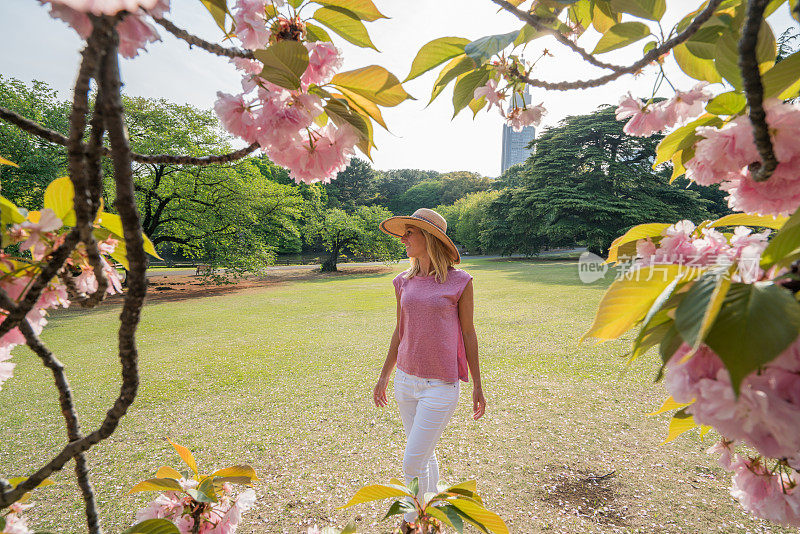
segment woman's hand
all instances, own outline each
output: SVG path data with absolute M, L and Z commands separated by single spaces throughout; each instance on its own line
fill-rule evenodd
M 378 381 L 374 388 L 373 397 L 374 402 L 377 407 L 384 407 L 388 405 L 388 401 L 386 396 L 386 392 L 388 381 L 388 379 L 381 377 Z
M 479 385 L 473 388 L 473 417 L 476 421 L 484 415 L 486 407 L 486 401 L 482 389 Z

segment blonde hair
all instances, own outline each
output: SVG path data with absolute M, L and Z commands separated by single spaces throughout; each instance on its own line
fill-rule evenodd
M 440 283 L 445 283 L 447 278 L 449 268 L 453 266 L 455 262 L 440 239 L 436 237 L 422 228 L 415 227 L 421 231 L 425 238 L 427 252 L 430 258 L 435 275 L 436 280 Z M 408 279 L 412 278 L 420 273 L 420 267 L 417 258 L 409 258 L 411 268 L 405 273 L 404 277 Z

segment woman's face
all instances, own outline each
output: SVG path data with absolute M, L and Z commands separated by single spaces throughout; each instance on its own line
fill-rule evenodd
M 405 246 L 407 256 L 417 258 L 427 255 L 427 247 L 425 237 L 420 229 L 414 226 L 406 226 L 406 232 L 400 239 Z

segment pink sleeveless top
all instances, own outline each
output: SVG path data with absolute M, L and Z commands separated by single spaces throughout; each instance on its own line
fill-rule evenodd
M 439 379 L 447 382 L 468 381 L 468 368 L 458 312 L 458 301 L 472 276 L 460 269 L 450 268 L 445 284 L 439 283 L 434 276 L 416 276 L 407 280 L 402 272 L 392 281 L 400 298 L 399 341 L 397 367 L 406 373 L 422 378 Z

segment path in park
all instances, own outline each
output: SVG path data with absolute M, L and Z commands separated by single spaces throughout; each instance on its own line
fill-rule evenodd
M 522 259 L 527 258 L 534 259 L 538 257 L 555 256 L 566 254 L 577 253 L 585 251 L 586 247 L 577 247 L 577 248 L 548 251 L 542 252 L 535 256 L 524 256 L 514 255 L 510 256 L 488 255 L 464 256 L 464 259 Z M 266 267 L 265 271 L 305 269 L 319 269 L 321 264 L 299 264 L 297 265 L 278 265 Z M 195 268 L 188 268 L 184 269 L 170 269 L 167 273 L 171 276 L 180 276 L 193 275 L 197 272 Z M 342 263 L 340 264 L 355 267 L 383 266 L 384 262 L 376 262 Z M 147 271 L 147 277 L 158 276 L 164 276 L 165 272 L 158 269 L 152 269 Z

